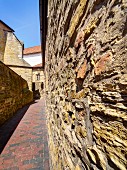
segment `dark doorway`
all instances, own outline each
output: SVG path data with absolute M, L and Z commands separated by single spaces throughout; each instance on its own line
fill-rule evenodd
M 42 91 L 44 88 L 44 83 L 42 81 L 41 86 Z
M 33 82 L 32 85 L 32 91 L 35 91 L 35 82 Z

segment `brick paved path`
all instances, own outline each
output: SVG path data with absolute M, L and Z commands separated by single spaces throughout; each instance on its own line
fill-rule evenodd
M 44 108 L 44 99 L 42 99 L 37 101 L 29 106 L 25 106 L 24 108 L 19 110 L 16 115 L 3 126 L 0 129 L 0 153 L 1 151 L 0 160 L 0 170 L 49 170 L 49 156 L 47 139 L 47 135 L 46 120 Z

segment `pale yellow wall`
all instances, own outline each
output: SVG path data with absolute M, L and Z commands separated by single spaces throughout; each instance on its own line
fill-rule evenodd
M 33 82 L 44 82 L 44 71 L 40 69 L 35 69 L 37 70 L 33 70 Z M 36 76 L 39 72 L 40 74 L 40 81 L 39 79 L 38 81 Z
M 33 91 L 32 90 L 32 68 L 28 68 L 14 67 L 9 67 L 24 79 L 27 81 L 29 88 L 29 90 Z
M 41 85 L 43 81 L 43 85 L 45 80 L 44 71 L 41 69 L 37 69 L 35 70 L 34 68 L 33 73 L 33 82 L 35 82 L 35 90 L 39 90 L 40 96 L 42 97 L 44 93 L 44 89 L 41 88 Z M 37 80 L 37 76 L 36 76 L 39 72 L 40 74 L 40 80 Z

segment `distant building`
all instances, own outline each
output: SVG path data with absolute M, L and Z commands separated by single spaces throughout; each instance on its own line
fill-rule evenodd
M 0 19 L 0 61 L 1 61 L 9 67 L 20 76 L 27 81 L 28 85 L 30 90 L 33 90 L 34 95 L 35 99 L 37 96 L 38 98 L 42 97 L 43 93 L 44 83 L 44 74 L 42 66 L 42 59 L 41 50 L 41 46 L 36 46 L 24 49 L 23 51 L 23 48 L 24 44 L 19 40 L 18 39 L 14 33 L 14 30 L 12 29 L 2 21 Z
M 19 75 L 24 79 L 27 81 L 28 85 L 30 90 L 32 90 L 32 69 L 31 65 L 26 62 L 23 58 L 23 46 L 24 46 L 22 42 L 18 40 L 18 39 L 14 33 L 14 30 L 12 29 L 6 24 L 2 21 L 0 19 L 0 61 L 1 61 L 8 66 Z
M 35 98 L 39 98 L 43 96 L 44 80 L 44 73 L 42 63 L 42 57 L 41 50 L 41 46 L 35 46 L 33 47 L 25 48 L 23 52 L 23 59 L 27 62 L 32 66 L 32 89 L 34 97 Z
M 23 54 L 23 59 L 27 62 L 32 66 L 42 63 L 42 57 L 41 50 L 41 46 L 33 46 L 35 47 L 26 48 L 24 49 Z
M 44 90 L 44 83 L 45 79 L 44 75 L 44 71 L 42 67 L 42 63 L 38 64 L 32 67 L 33 69 L 33 76 L 32 85 L 32 89 L 34 96 L 34 98 L 39 98 L 43 96 Z

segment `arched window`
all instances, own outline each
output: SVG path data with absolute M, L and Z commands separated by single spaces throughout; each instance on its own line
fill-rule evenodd
M 38 80 L 40 80 L 40 73 L 36 74 L 37 81 Z

